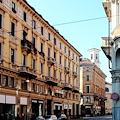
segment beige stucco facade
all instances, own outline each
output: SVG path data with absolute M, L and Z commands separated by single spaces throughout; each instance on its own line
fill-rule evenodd
M 0 108 L 8 107 L 9 114 L 13 114 L 13 118 L 15 115 L 16 117 L 18 112 L 25 117 L 31 116 L 35 113 L 37 115 L 58 114 L 59 112 L 63 112 L 67 115 L 74 117 L 79 115 L 79 109 L 80 97 L 79 90 L 80 84 L 79 59 L 81 55 L 62 35 L 46 21 L 45 21 L 41 15 L 34 10 L 34 8 L 29 5 L 26 1 L 20 0 L 3 0 L 0 4 L 0 65 Z
M 83 106 L 82 104 L 83 108 L 82 107 L 83 111 L 83 114 L 88 115 L 104 115 L 105 107 L 105 99 L 106 101 L 105 92 L 105 80 L 106 76 L 101 70 L 98 66 L 93 63 L 88 59 L 82 59 L 80 62 L 80 68 L 84 69 L 83 70 L 83 79 L 82 77 L 83 85 Z

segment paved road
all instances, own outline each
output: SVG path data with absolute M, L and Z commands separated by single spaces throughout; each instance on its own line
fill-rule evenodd
M 74 120 L 112 120 L 112 116 L 100 116 L 98 117 L 83 117 L 83 119 L 71 119 Z
M 98 117 L 84 117 L 83 120 L 112 120 L 112 116 L 100 116 Z

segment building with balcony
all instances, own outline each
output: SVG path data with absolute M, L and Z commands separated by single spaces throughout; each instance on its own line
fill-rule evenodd
M 119 91 L 120 81 L 120 61 L 119 63 L 120 59 L 120 1 L 118 0 L 103 0 L 102 5 L 103 3 L 103 7 L 105 11 L 106 15 L 108 19 L 108 36 L 106 37 L 107 36 L 102 37 L 102 47 L 101 47 L 104 53 L 108 59 L 109 60 L 108 64 L 108 68 L 110 69 L 112 81 L 112 93 L 114 93 L 118 95 L 120 95 L 120 89 Z M 120 106 L 119 102 L 120 104 L 120 99 L 116 99 L 118 100 L 113 100 L 112 103 L 112 115 L 113 115 L 112 119 L 115 120 L 120 120 Z
M 82 93 L 81 99 L 82 104 L 81 105 L 81 115 L 83 116 L 104 115 L 105 113 L 105 84 L 105 80 L 106 76 L 98 66 L 99 64 L 100 66 L 99 57 L 99 50 L 95 48 L 89 50 L 89 59 L 81 59 L 80 62 L 80 74 L 81 76 L 80 83 L 84 82 L 83 83 L 83 89 L 81 93 Z
M 44 115 L 64 113 L 71 117 L 75 117 L 79 116 L 79 108 L 80 98 L 79 89 L 80 85 L 79 70 L 79 59 L 81 56 L 81 54 L 52 26 L 31 6 L 29 4 L 26 0 L 1 0 L 0 3 L 0 64 L 0 119 L 4 120 L 11 119 L 13 120 L 19 112 L 24 119 L 25 120 L 29 117 L 33 117 L 32 116 L 35 112 L 36 116 L 40 115 Z

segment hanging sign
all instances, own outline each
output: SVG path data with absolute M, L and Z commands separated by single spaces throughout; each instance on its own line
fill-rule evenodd
M 119 97 L 117 93 L 113 93 L 111 96 L 111 99 L 114 100 L 118 100 L 119 98 Z

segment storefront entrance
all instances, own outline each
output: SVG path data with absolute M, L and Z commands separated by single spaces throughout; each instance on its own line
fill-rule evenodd
M 51 115 L 51 100 L 47 100 L 47 115 Z
M 35 117 L 40 116 L 38 115 L 43 115 L 43 101 L 37 100 L 32 100 L 32 116 Z
M 26 115 L 27 111 L 27 106 L 25 105 L 21 105 L 21 116 L 22 118 L 20 119 L 25 120 L 27 119 L 27 113 Z
M 14 120 L 15 118 L 15 105 L 9 104 L 0 104 L 0 120 Z

